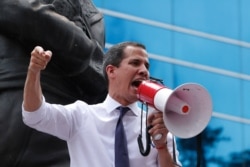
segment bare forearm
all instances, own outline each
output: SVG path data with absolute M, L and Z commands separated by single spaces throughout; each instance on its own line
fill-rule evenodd
M 164 148 L 158 149 L 158 161 L 160 165 L 160 167 L 176 167 L 174 163 L 173 164 L 173 160 L 172 157 L 167 148 L 168 147 Z
M 32 72 L 34 71 L 28 70 L 27 76 L 24 88 L 24 92 L 23 99 L 24 97 L 23 103 L 24 109 L 31 112 L 36 110 L 41 106 L 42 100 L 42 93 L 40 83 L 40 73 L 41 72 L 37 73 Z

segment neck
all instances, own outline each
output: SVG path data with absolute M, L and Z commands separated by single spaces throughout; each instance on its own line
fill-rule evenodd
M 114 94 L 109 93 L 109 96 L 112 97 L 112 98 L 123 106 L 127 106 L 135 102 L 136 102 L 136 100 L 132 101 L 128 100 L 122 96 L 121 96 Z

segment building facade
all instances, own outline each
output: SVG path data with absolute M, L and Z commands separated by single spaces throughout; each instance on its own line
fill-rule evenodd
M 202 167 L 250 167 L 250 142 L 249 138 L 250 126 L 250 33 L 250 19 L 249 15 L 250 5 L 250 0 L 145 0 L 141 1 L 131 0 L 118 0 L 114 1 L 106 0 L 94 0 L 95 5 L 104 13 L 106 28 L 106 47 L 124 41 L 136 41 L 145 44 L 149 53 L 151 66 L 150 71 L 151 76 L 162 79 L 165 85 L 173 89 L 182 84 L 192 82 L 198 83 L 202 85 L 209 91 L 213 104 L 213 110 L 212 117 L 206 129 L 199 135 L 190 139 L 177 139 L 182 162 L 184 167 L 193 167 L 200 163 Z

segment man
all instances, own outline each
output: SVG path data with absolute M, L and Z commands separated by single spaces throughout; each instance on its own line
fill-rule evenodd
M 103 85 L 104 79 L 102 75 L 103 51 L 105 41 L 103 16 L 95 7 L 91 0 L 1 0 L 0 3 L 0 137 L 0 167 L 69 167 L 69 156 L 66 142 L 47 134 L 39 132 L 25 125 L 22 120 L 21 113 L 21 107 L 23 99 L 23 89 L 30 58 L 30 53 L 36 45 L 40 44 L 45 48 L 50 48 L 53 52 L 53 59 L 47 69 L 43 71 L 41 78 L 41 83 L 43 86 L 43 92 L 48 102 L 63 104 L 68 104 L 80 99 L 90 103 L 96 103 L 104 100 L 107 92 L 105 85 Z
M 149 62 L 147 53 L 144 46 L 140 44 L 132 42 L 124 42 L 114 46 L 106 53 L 103 67 L 108 84 L 108 94 L 103 103 L 90 105 L 82 101 L 77 101 L 66 106 L 46 103 L 46 97 L 43 96 L 40 80 L 41 71 L 49 67 L 52 54 L 49 50 L 45 51 L 42 47 L 36 47 L 31 54 L 31 58 L 24 90 L 23 113 L 23 119 L 26 124 L 40 131 L 54 135 L 62 139 L 67 141 L 71 160 L 71 167 L 78 167 L 82 166 L 93 167 L 113 166 L 117 167 L 117 158 L 116 139 L 116 125 L 119 119 L 119 111 L 120 107 L 129 107 L 129 111 L 126 112 L 122 120 L 125 131 L 127 146 L 129 163 L 125 167 L 137 167 L 141 166 L 146 167 L 173 167 L 176 165 L 171 155 L 173 148 L 171 136 L 164 124 L 161 112 L 156 112 L 148 117 L 148 122 L 152 127 L 149 131 L 150 135 L 163 134 L 159 140 L 153 140 L 154 147 L 150 152 L 148 156 L 142 156 L 138 148 L 137 140 L 140 130 L 140 110 L 137 104 L 137 88 L 141 81 L 149 79 Z

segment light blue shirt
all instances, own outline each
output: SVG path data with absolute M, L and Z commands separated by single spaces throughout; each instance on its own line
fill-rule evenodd
M 66 141 L 69 149 L 71 167 L 114 167 L 114 144 L 116 124 L 119 116 L 119 111 L 115 108 L 122 106 L 108 95 L 104 101 L 105 102 L 93 105 L 89 105 L 82 101 L 77 101 L 74 103 L 66 106 L 46 103 L 44 98 L 42 104 L 39 109 L 34 112 L 28 112 L 23 109 L 22 115 L 24 123 L 31 127 L 43 132 L 56 136 Z M 137 138 L 140 132 L 141 118 L 141 111 L 136 102 L 128 106 L 131 110 L 127 112 L 123 119 L 124 128 L 126 132 L 130 164 L 130 167 L 158 167 L 157 156 L 157 150 L 152 147 L 149 156 L 142 156 L 138 147 Z M 172 154 L 173 150 L 172 135 L 169 133 L 167 140 L 169 152 Z M 144 115 L 144 125 L 146 120 Z M 178 157 L 178 152 L 176 149 L 176 154 Z M 145 126 L 143 129 L 145 135 Z

